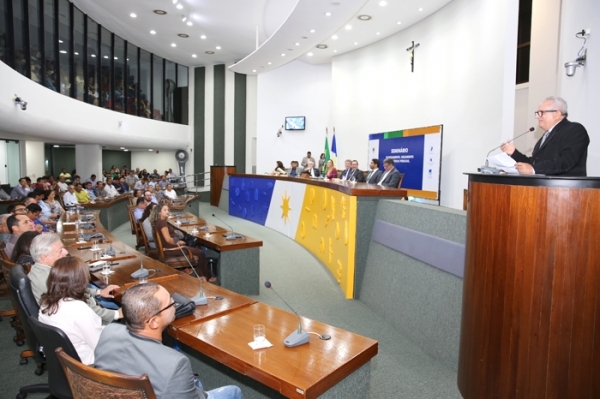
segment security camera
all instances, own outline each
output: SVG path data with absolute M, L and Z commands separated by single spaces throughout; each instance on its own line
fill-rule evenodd
M 585 65 L 585 57 L 583 58 L 578 58 L 574 61 L 568 62 L 564 64 L 564 66 L 566 70 L 566 75 L 570 77 L 574 76 L 576 72 L 576 68 Z
M 281 137 L 282 133 L 282 128 L 284 127 L 282 127 L 278 129 L 277 133 L 277 137 Z
M 27 102 L 22 100 L 21 98 L 15 95 L 14 100 L 15 104 L 20 105 L 22 110 L 25 111 L 27 108 Z

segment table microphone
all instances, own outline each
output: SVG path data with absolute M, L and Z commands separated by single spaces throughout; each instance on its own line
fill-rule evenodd
M 274 290 L 269 280 L 264 282 L 265 287 L 271 289 L 292 311 L 297 316 L 298 320 L 298 326 L 297 330 L 292 333 L 287 337 L 285 338 L 284 343 L 286 347 L 293 347 L 308 343 L 310 338 L 308 333 L 302 330 L 301 320 L 299 316 L 293 308 Z
M 198 294 L 191 298 L 189 299 L 194 302 L 196 306 L 202 305 L 206 305 L 208 304 L 208 300 L 203 290 L 203 281 L 198 275 L 195 269 L 186 255 L 181 246 L 178 246 L 183 255 L 190 266 L 193 272 L 196 276 L 200 282 L 200 286 Z
M 219 220 L 220 221 L 225 224 L 230 228 L 231 232 L 232 233 L 227 233 L 223 235 L 226 239 L 227 240 L 234 240 L 240 238 L 244 239 L 245 238 L 241 235 L 234 233 L 233 228 L 223 220 L 218 217 L 213 213 L 212 216 Z
M 490 167 L 488 158 L 491 153 L 499 148 L 500 148 L 506 143 L 503 143 L 499 146 L 494 148 L 487 153 L 486 158 L 485 165 L 479 168 L 478 167 L 478 171 L 482 173 L 494 174 L 498 174 L 502 171 L 501 170 L 493 167 Z M 510 140 L 506 141 L 508 142 L 513 141 L 521 137 L 526 134 L 531 132 L 535 130 L 535 128 L 534 127 L 530 127 L 527 131 Z

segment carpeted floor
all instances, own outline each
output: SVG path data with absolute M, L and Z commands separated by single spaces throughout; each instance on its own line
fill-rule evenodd
M 264 246 L 260 249 L 261 281 L 270 280 L 273 286 L 301 315 L 375 339 L 379 341 L 379 353 L 372 361 L 370 390 L 369 399 L 401 398 L 416 399 L 438 398 L 449 399 L 461 397 L 456 386 L 456 373 L 429 357 L 360 301 L 344 299 L 342 291 L 327 270 L 309 253 L 293 241 L 270 229 L 228 215 L 219 209 L 203 203 L 200 207 L 200 215 L 209 215 L 213 212 L 232 226 L 234 230 L 263 240 Z M 20 349 L 12 341 L 13 332 L 7 320 L 3 320 L 0 325 L 0 398 L 14 398 L 20 385 L 42 382 L 46 376 L 39 377 L 34 375 L 35 365 L 18 366 Z M 258 300 L 285 309 L 279 298 L 262 286 Z M 131 245 L 135 242 L 127 223 L 112 231 L 119 239 Z M 0 310 L 9 305 L 5 298 L 0 298 Z M 27 397 L 38 398 L 47 396 L 36 394 Z M 218 220 L 212 220 L 208 220 L 221 225 Z

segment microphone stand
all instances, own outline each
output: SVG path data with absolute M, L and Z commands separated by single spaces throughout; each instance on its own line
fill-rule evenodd
M 288 307 L 298 318 L 298 327 L 296 331 L 292 332 L 289 336 L 284 339 L 284 345 L 287 347 L 294 347 L 305 344 L 309 342 L 310 338 L 309 334 L 302 329 L 301 320 L 299 316 L 295 310 L 273 289 L 271 284 L 269 281 L 265 281 L 265 286 L 273 291 Z
M 208 300 L 203 290 L 203 281 L 198 275 L 195 269 L 192 265 L 190 261 L 181 247 L 182 246 L 178 246 L 180 250 L 196 276 L 200 282 L 200 286 L 198 294 L 191 298 L 189 299 L 194 302 L 196 306 L 202 305 L 206 305 L 208 304 Z
M 488 158 L 491 153 L 504 145 L 504 143 L 499 146 L 494 148 L 487 153 L 486 158 L 485 165 L 481 166 L 478 170 L 479 172 L 487 174 L 499 174 L 503 171 L 499 169 L 494 167 L 489 166 L 489 162 Z M 516 140 L 526 134 L 531 132 L 535 130 L 535 128 L 534 127 L 530 127 L 527 131 L 510 140 L 507 141 L 507 142 Z
M 227 223 L 218 217 L 213 213 L 212 216 L 216 218 L 223 223 L 227 225 L 227 227 L 229 227 L 231 231 L 231 233 L 228 233 L 224 234 L 224 238 L 225 237 L 227 241 L 235 240 L 239 238 L 243 239 L 245 238 L 241 235 L 234 233 L 233 228 Z

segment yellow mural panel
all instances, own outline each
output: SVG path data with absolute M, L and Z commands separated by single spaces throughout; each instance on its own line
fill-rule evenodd
M 357 201 L 356 197 L 351 196 L 325 188 L 311 188 L 306 191 L 299 222 L 299 227 L 294 240 L 301 244 L 322 262 L 338 282 L 346 298 L 351 299 L 354 295 L 354 281 Z M 310 206 L 315 202 L 315 197 L 321 199 L 321 206 L 317 207 Z M 309 234 L 301 226 L 312 225 L 313 229 Z

